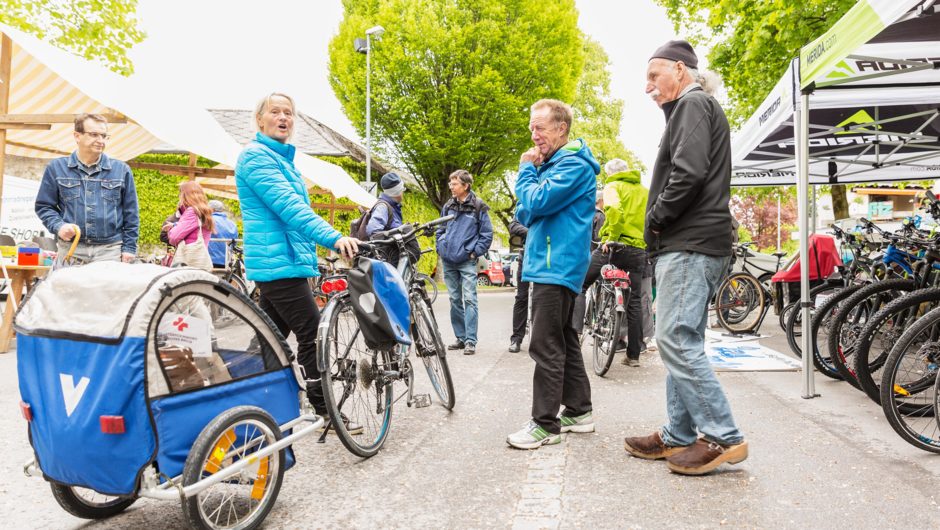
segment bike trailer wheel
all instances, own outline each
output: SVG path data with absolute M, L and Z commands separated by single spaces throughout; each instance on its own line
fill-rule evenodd
M 198 529 L 236 529 L 245 530 L 257 528 L 269 513 L 279 493 L 285 468 L 285 449 L 258 459 L 253 455 L 281 439 L 280 429 L 272 417 L 259 407 L 241 406 L 227 410 L 212 420 L 200 433 L 186 461 L 183 474 L 183 486 L 189 486 L 217 474 L 230 474 L 222 480 L 184 501 L 182 510 L 189 526 Z M 246 460 L 250 463 L 239 471 L 230 472 L 226 469 Z
M 111 517 L 122 512 L 136 501 L 136 497 L 107 496 L 86 488 L 62 485 L 52 482 L 50 484 L 54 498 L 62 508 L 73 516 L 85 519 L 101 519 Z

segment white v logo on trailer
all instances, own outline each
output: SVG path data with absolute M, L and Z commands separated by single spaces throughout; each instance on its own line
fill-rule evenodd
M 88 377 L 81 377 L 77 385 L 74 382 L 74 376 L 68 374 L 60 373 L 60 380 L 67 416 L 70 417 L 80 401 L 90 381 Z

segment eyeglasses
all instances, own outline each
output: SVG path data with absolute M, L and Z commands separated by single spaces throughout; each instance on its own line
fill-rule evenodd
M 111 135 L 106 133 L 88 132 L 82 132 L 79 134 L 83 134 L 91 137 L 97 140 L 109 140 L 111 137 Z

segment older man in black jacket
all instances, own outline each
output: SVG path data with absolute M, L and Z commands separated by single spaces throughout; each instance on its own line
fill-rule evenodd
M 708 473 L 723 463 L 739 463 L 748 457 L 748 447 L 733 419 L 729 403 L 703 349 L 708 306 L 723 273 L 727 268 L 732 250 L 730 200 L 731 154 L 729 125 L 721 106 L 698 82 L 706 80 L 697 72 L 697 56 L 686 41 L 670 41 L 656 51 L 649 60 L 646 91 L 664 111 L 667 121 L 654 167 L 647 208 L 645 238 L 650 255 L 656 258 L 657 306 L 656 340 L 667 371 L 667 424 L 650 436 L 625 438 L 625 447 L 633 456 L 649 459 L 666 459 L 670 470 L 677 473 L 695 475 Z

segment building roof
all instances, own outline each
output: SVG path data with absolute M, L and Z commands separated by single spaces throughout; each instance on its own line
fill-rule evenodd
M 314 118 L 299 111 L 295 120 L 294 135 L 291 141 L 298 151 L 311 156 L 325 156 L 350 157 L 360 162 L 365 162 L 365 148 Z M 252 111 L 235 109 L 208 109 L 210 113 L 229 135 L 233 137 L 239 144 L 244 145 L 254 138 L 255 130 L 252 119 Z M 382 161 L 372 157 L 373 173 L 381 175 L 389 171 L 403 172 Z M 180 149 L 168 144 L 161 144 L 154 148 L 151 152 L 174 153 L 183 152 Z

